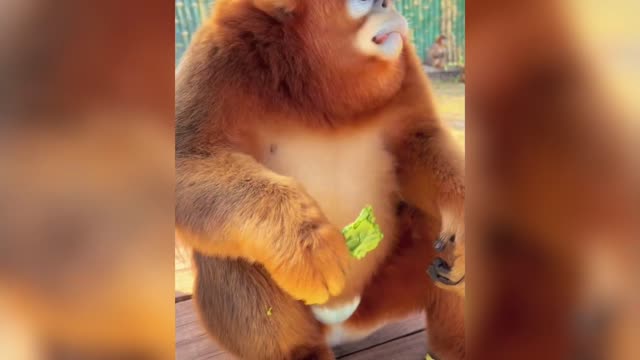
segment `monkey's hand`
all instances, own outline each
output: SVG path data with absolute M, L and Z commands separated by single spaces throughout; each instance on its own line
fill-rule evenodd
M 464 297 L 465 289 L 464 281 L 465 273 L 465 255 L 464 222 L 461 216 L 457 219 L 444 211 L 442 218 L 442 230 L 435 244 L 436 251 L 441 254 L 429 267 L 428 273 L 438 287 L 456 292 Z
M 273 214 L 275 221 L 267 226 L 271 227 L 275 225 L 275 238 L 262 249 L 263 255 L 258 260 L 262 262 L 274 280 L 282 289 L 293 297 L 303 301 L 308 304 L 321 304 L 327 302 L 330 296 L 338 295 L 343 289 L 345 285 L 345 273 L 349 258 L 349 254 L 344 237 L 339 229 L 328 221 L 314 200 L 299 186 L 293 182 L 287 186 L 286 202 L 272 208 L 279 214 Z
M 435 242 L 435 249 L 439 252 L 443 252 L 446 248 L 462 241 L 464 234 L 464 216 L 462 215 L 462 211 L 453 211 L 441 210 L 441 229 L 438 237 Z
M 464 251 L 463 247 L 458 247 L 459 251 L 454 251 L 459 254 L 455 255 L 454 265 L 451 265 L 441 257 L 436 258 L 426 271 L 437 286 L 443 289 L 457 293 L 461 297 L 465 297 L 465 264 Z

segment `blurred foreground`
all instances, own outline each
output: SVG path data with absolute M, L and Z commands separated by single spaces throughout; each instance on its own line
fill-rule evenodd
M 173 277 L 173 60 L 172 3 L 160 8 L 153 1 L 68 1 L 8 0 L 0 5 L 0 220 L 0 359 L 164 359 L 173 357 L 174 330 Z
M 638 14 L 638 2 L 626 2 L 526 0 L 517 2 L 501 1 L 467 1 L 468 60 L 467 65 L 467 153 L 468 179 L 467 218 L 469 351 L 473 359 L 637 359 L 640 355 L 640 289 L 637 276 L 640 272 L 640 184 L 638 155 L 640 128 L 638 108 L 640 59 L 640 29 L 631 14 Z

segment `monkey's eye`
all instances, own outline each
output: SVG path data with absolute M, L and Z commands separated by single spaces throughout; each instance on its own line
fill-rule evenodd
M 366 15 L 371 11 L 374 4 L 375 0 L 349 0 L 347 5 L 349 14 L 352 18 L 357 19 L 362 17 Z

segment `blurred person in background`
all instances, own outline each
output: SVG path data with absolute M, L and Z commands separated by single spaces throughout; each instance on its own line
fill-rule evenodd
M 443 35 L 439 35 L 434 42 L 430 48 L 429 48 L 425 57 L 425 64 L 429 66 L 440 70 L 444 70 L 447 62 L 447 37 Z

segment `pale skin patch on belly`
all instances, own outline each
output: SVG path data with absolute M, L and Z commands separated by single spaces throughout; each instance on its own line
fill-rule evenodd
M 327 325 L 339 324 L 347 320 L 356 311 L 361 299 L 358 295 L 351 301 L 341 306 L 336 307 L 314 306 L 310 307 L 315 318 L 319 321 Z
M 326 339 L 330 346 L 334 346 L 346 343 L 353 342 L 363 339 L 383 326 L 385 322 L 380 322 L 374 326 L 367 328 L 353 328 L 344 323 L 357 309 L 360 303 L 360 297 L 358 296 L 348 303 L 340 306 L 329 308 L 322 306 L 312 306 L 311 309 L 315 318 L 327 326 L 327 331 L 325 335 Z
M 325 306 L 330 307 L 338 307 L 347 304 L 360 294 L 375 270 L 390 251 L 395 242 L 395 195 L 397 191 L 397 185 L 392 155 L 385 148 L 383 127 L 378 125 L 338 132 L 322 132 L 315 129 L 293 128 L 263 133 L 261 137 L 261 152 L 259 157 L 264 165 L 279 174 L 289 176 L 300 182 L 311 196 L 315 199 L 330 222 L 340 229 L 354 221 L 362 209 L 367 205 L 372 205 L 374 213 L 384 235 L 383 239 L 378 247 L 361 260 L 352 259 L 347 275 L 347 284 L 342 294 L 332 299 Z

